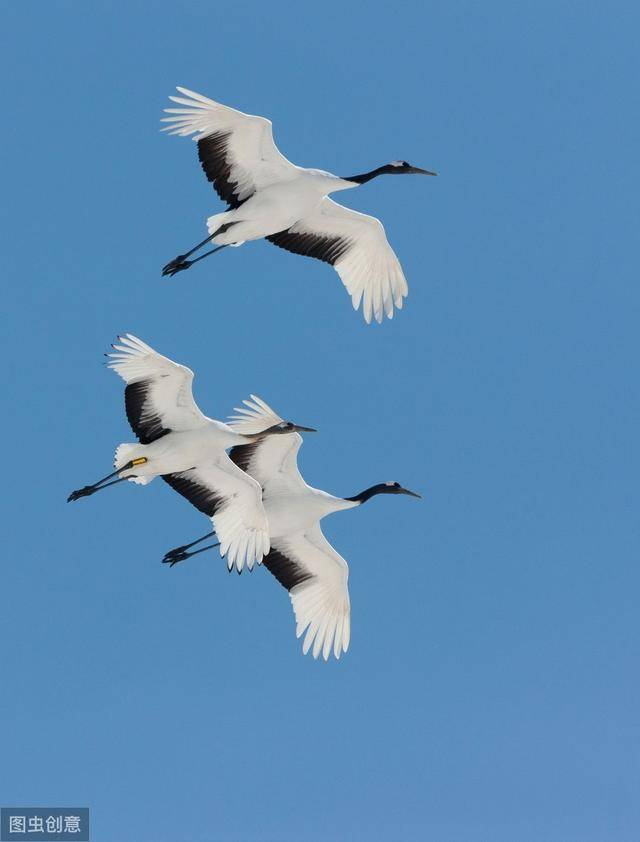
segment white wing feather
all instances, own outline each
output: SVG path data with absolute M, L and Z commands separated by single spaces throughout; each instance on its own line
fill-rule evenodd
M 311 577 L 292 587 L 290 596 L 296 620 L 296 635 L 299 639 L 304 634 L 303 655 L 312 649 L 313 658 L 317 658 L 320 652 L 326 662 L 332 650 L 336 659 L 348 649 L 350 638 L 350 603 L 348 589 L 348 565 L 324 537 L 318 524 L 308 531 L 277 539 L 272 548 L 290 559 Z M 264 562 L 268 567 L 268 556 Z
M 185 136 L 193 135 L 193 140 L 197 142 L 213 134 L 225 134 L 225 152 L 226 162 L 229 169 L 228 180 L 237 183 L 233 193 L 240 203 L 256 191 L 271 184 L 293 178 L 299 169 L 284 157 L 277 148 L 273 139 L 271 121 L 266 118 L 247 114 L 219 103 L 182 87 L 177 87 L 180 97 L 170 96 L 170 100 L 183 107 L 164 109 L 170 115 L 161 119 L 169 124 L 162 129 L 170 134 Z
M 300 638 L 304 633 L 303 654 L 311 651 L 315 659 L 321 654 L 326 662 L 332 650 L 336 659 L 348 649 L 350 638 L 350 603 L 348 591 L 348 565 L 323 536 L 319 523 L 307 531 L 279 537 L 273 541 L 273 549 L 290 563 L 297 573 L 306 576 L 303 581 L 293 586 L 289 592 L 296 621 L 296 635 Z M 299 433 L 292 433 L 270 437 L 237 450 L 246 452 L 246 471 L 263 486 L 263 500 L 268 501 L 271 496 L 294 490 L 299 493 L 302 488 L 309 489 L 298 470 L 297 454 L 303 439 Z M 237 415 L 232 417 L 229 424 L 235 431 L 248 435 L 257 433 L 283 420 L 272 408 L 257 396 L 251 395 L 249 400 L 243 401 L 244 407 L 236 408 Z M 270 567 L 268 554 L 264 560 L 265 566 Z
M 379 324 L 385 313 L 388 318 L 393 318 L 394 308 L 401 309 L 408 292 L 408 286 L 400 264 L 386 237 L 383 225 L 377 218 L 346 208 L 325 196 L 320 205 L 319 210 L 309 216 L 303 218 L 288 229 L 288 233 L 311 234 L 319 237 L 336 238 L 349 241 L 349 246 L 333 264 L 350 296 L 355 310 L 362 304 L 364 319 L 369 324 L 373 316 Z
M 192 430 L 205 425 L 209 420 L 200 410 L 196 404 L 192 392 L 193 372 L 188 368 L 178 364 L 157 352 L 143 341 L 131 334 L 126 334 L 117 338 L 121 344 L 113 345 L 114 352 L 107 355 L 109 359 L 108 366 L 121 376 L 128 386 L 138 383 L 145 383 L 147 387 L 143 413 L 147 415 L 156 414 L 162 421 L 163 427 L 176 431 Z
M 200 467 L 197 472 L 204 480 L 213 484 L 231 500 L 229 504 L 223 504 L 211 519 L 215 531 L 220 542 L 220 554 L 225 557 L 229 571 L 235 566 L 237 570 L 241 571 L 245 562 L 251 570 L 256 559 L 260 564 L 263 556 L 269 552 L 270 547 L 268 523 L 262 501 L 262 490 L 260 484 L 239 468 L 224 454 L 223 458 Z
M 255 435 L 279 423 L 283 420 L 268 404 L 260 398 L 252 394 L 249 400 L 242 400 L 243 407 L 233 407 L 237 415 L 229 416 L 229 425 L 234 431 L 243 435 Z
M 219 456 L 205 461 L 190 470 L 170 475 L 162 475 L 165 481 L 200 510 L 209 516 L 220 543 L 220 554 L 226 557 L 228 570 L 235 566 L 239 573 L 246 564 L 251 570 L 256 559 L 260 564 L 263 557 L 270 550 L 268 522 L 262 501 L 262 490 L 260 484 L 235 465 L 223 451 Z

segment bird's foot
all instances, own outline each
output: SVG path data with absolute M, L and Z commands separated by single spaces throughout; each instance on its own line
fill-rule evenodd
M 166 552 L 163 561 L 169 561 L 174 557 L 178 555 L 182 555 L 189 549 L 191 545 L 189 544 L 187 545 L 182 545 L 172 549 Z
M 72 492 L 67 499 L 67 502 L 71 502 L 79 499 L 83 497 L 90 496 L 98 490 L 98 487 L 94 485 L 89 485 L 77 490 Z
M 193 261 L 187 260 L 185 255 L 178 255 L 176 258 L 165 265 L 162 270 L 162 276 L 172 276 L 190 267 Z
M 175 549 L 168 552 L 163 559 L 162 563 L 167 564 L 167 563 L 172 567 L 176 564 L 188 558 L 191 554 L 187 552 L 181 547 Z

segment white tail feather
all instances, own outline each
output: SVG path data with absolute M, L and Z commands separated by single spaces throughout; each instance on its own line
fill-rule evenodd
M 141 456 L 141 445 L 132 443 L 124 443 L 117 446 L 114 456 L 114 466 L 117 470 L 122 467 L 135 457 L 136 452 Z M 138 476 L 127 478 L 131 481 L 137 484 L 144 485 L 148 484 L 154 477 L 148 477 Z
M 224 212 L 212 216 L 207 219 L 207 228 L 210 235 L 213 235 L 224 223 L 228 212 Z

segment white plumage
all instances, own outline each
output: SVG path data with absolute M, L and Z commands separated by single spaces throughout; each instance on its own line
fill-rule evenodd
M 350 603 L 348 589 L 348 565 L 324 537 L 319 524 L 320 519 L 333 512 L 355 507 L 358 503 L 335 497 L 308 485 L 301 476 L 297 463 L 297 454 L 302 443 L 302 436 L 298 433 L 290 433 L 231 450 L 230 457 L 261 484 L 271 538 L 271 550 L 264 560 L 264 564 L 289 591 L 296 620 L 296 637 L 304 635 L 303 650 L 304 655 L 311 649 L 315 659 L 321 653 L 326 661 L 332 650 L 336 659 L 348 649 L 350 637 Z M 256 434 L 282 420 L 264 401 L 252 395 L 229 421 L 233 429 L 244 434 Z
M 321 654 L 327 661 L 332 651 L 336 659 L 348 649 L 350 638 L 350 604 L 348 588 L 348 564 L 327 541 L 320 528 L 320 520 L 330 513 L 357 507 L 377 494 L 408 494 L 415 497 L 421 496 L 403 488 L 396 482 L 379 483 L 350 498 L 339 498 L 307 485 L 298 470 L 297 455 L 303 438 L 295 431 L 285 432 L 290 423 L 285 422 L 261 399 L 252 395 L 229 421 L 229 426 L 241 435 L 258 437 L 253 443 L 234 447 L 229 454 L 230 458 L 260 484 L 271 537 L 271 548 L 262 563 L 289 592 L 295 616 L 297 637 L 303 637 L 303 654 L 311 650 L 315 659 Z M 188 552 L 189 548 L 210 536 L 206 536 L 170 551 L 165 556 L 164 561 L 173 565 L 209 548 Z M 285 428 L 280 436 L 265 438 L 262 432 L 275 427 Z
M 373 317 L 379 324 L 385 314 L 388 318 L 393 318 L 394 308 L 402 309 L 404 297 L 408 296 L 408 286 L 398 259 L 388 243 L 382 223 L 376 218 L 345 208 L 328 197 L 323 199 L 315 211 L 293 225 L 289 233 L 315 237 L 334 237 L 348 240 L 350 246 L 332 263 L 351 298 L 353 307 L 357 310 L 362 305 L 365 322 L 370 323 Z
M 230 210 L 210 217 L 207 223 L 212 243 L 218 246 L 237 245 L 249 240 L 264 238 L 289 251 L 317 258 L 333 265 L 350 295 L 355 310 L 362 306 L 365 320 L 381 322 L 384 314 L 391 319 L 395 308 L 401 308 L 408 289 L 402 269 L 386 238 L 383 226 L 377 219 L 346 208 L 327 198 L 330 193 L 355 187 L 379 175 L 410 173 L 435 174 L 398 161 L 361 175 L 341 178 L 321 170 L 301 168 L 288 161 L 274 144 L 271 121 L 263 117 L 248 115 L 179 86 L 181 96 L 169 98 L 181 107 L 165 109 L 169 116 L 163 118 L 168 133 L 192 137 L 198 143 L 199 157 L 206 175 Z M 186 260 L 193 250 L 168 263 L 164 274 L 174 274 L 196 262 Z
M 140 443 L 122 443 L 115 453 L 115 468 L 119 476 L 145 485 L 158 475 L 210 517 L 220 541 L 220 554 L 226 557 L 229 569 L 235 566 L 240 572 L 245 564 L 250 568 L 269 551 L 269 532 L 259 484 L 236 465 L 225 452 L 233 446 L 253 442 L 255 438 L 241 435 L 226 424 L 207 417 L 198 408 L 192 394 L 193 371 L 163 356 L 135 336 L 128 334 L 121 336 L 109 358 L 109 365 L 126 383 L 125 404 L 128 420 Z M 100 489 L 97 485 L 70 496 L 74 499 Z

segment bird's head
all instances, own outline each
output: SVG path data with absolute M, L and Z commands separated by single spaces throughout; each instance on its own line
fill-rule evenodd
M 437 173 L 416 167 L 403 160 L 397 160 L 391 162 L 384 167 L 385 174 L 421 174 L 431 176 L 436 176 Z
M 355 496 L 344 499 L 361 504 L 367 501 L 373 496 L 381 494 L 403 494 L 422 499 L 421 495 L 415 492 L 409 490 L 403 487 L 398 482 L 390 481 L 389 482 L 379 483 L 366 489 Z
M 415 492 L 409 490 L 401 486 L 398 482 L 390 481 L 379 484 L 379 489 L 378 493 L 395 494 L 403 494 L 419 498 L 421 498 L 421 495 Z
M 302 426 L 290 421 L 282 421 L 277 424 L 270 427 L 263 431 L 262 436 L 268 435 L 287 434 L 297 432 L 316 432 L 317 430 L 313 428 Z

